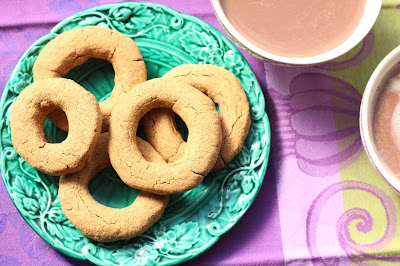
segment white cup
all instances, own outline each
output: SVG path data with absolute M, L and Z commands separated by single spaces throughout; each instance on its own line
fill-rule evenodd
M 325 53 L 311 57 L 299 58 L 279 56 L 264 50 L 251 42 L 238 32 L 228 19 L 221 5 L 221 0 L 211 0 L 214 11 L 219 21 L 227 33 L 235 42 L 245 50 L 254 56 L 269 62 L 288 65 L 313 65 L 329 61 L 338 57 L 344 54 L 353 48 L 366 36 L 373 26 L 377 18 L 381 8 L 382 0 L 366 0 L 365 10 L 359 24 L 349 38 L 340 45 L 333 49 Z
M 400 193 L 400 180 L 391 174 L 388 168 L 383 161 L 377 149 L 374 136 L 373 127 L 373 120 L 375 107 L 378 99 L 389 80 L 400 72 L 400 46 L 399 46 L 386 56 L 377 67 L 370 78 L 363 95 L 360 113 L 360 126 L 361 138 L 366 152 L 373 165 L 382 178 L 398 192 Z

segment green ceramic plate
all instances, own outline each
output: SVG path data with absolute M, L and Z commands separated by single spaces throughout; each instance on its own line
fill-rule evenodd
M 262 183 L 266 169 L 270 146 L 270 129 L 265 109 L 265 101 L 259 85 L 250 67 L 232 43 L 212 27 L 204 22 L 192 16 L 181 14 L 165 6 L 153 4 L 132 2 L 100 6 L 76 14 L 58 24 L 51 32 L 33 44 L 18 62 L 5 87 L 0 106 L 0 129 L 1 173 L 8 192 L 18 210 L 30 226 L 45 240 L 59 250 L 75 258 L 86 259 L 94 263 L 111 265 L 128 264 L 149 265 L 153 264 L 168 265 L 185 261 L 201 253 L 210 247 L 242 217 L 254 199 Z M 58 178 L 43 174 L 30 167 L 16 152 L 11 143 L 9 119 L 11 106 L 20 92 L 32 81 L 32 67 L 40 51 L 46 43 L 62 32 L 79 26 L 83 27 L 89 25 L 96 25 L 117 30 L 134 39 L 138 45 L 147 65 L 149 79 L 162 76 L 167 71 L 178 65 L 187 63 L 196 64 L 208 63 L 222 66 L 234 73 L 241 82 L 251 105 L 252 122 L 250 131 L 242 150 L 238 156 L 222 170 L 208 175 L 200 186 L 186 193 L 172 196 L 168 206 L 161 220 L 140 236 L 128 241 L 121 241 L 110 243 L 100 243 L 87 238 L 71 225 L 62 212 L 57 194 L 58 188 Z M 114 74 L 112 66 L 108 62 L 92 59 L 70 72 L 68 76 L 90 91 L 100 100 L 106 98 L 114 85 Z M 129 188 L 121 182 L 111 167 L 101 172 L 90 184 L 90 191 L 96 200 L 109 206 L 121 208 L 130 204 L 138 194 L 137 190 Z M 45 134 L 49 142 L 59 142 L 67 136 L 47 121 L 44 126 Z

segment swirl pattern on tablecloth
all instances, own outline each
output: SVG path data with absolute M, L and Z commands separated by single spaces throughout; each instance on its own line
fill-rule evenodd
M 372 231 L 374 227 L 374 220 L 371 214 L 366 209 L 356 208 L 345 210 L 336 223 L 336 233 L 341 247 L 351 261 L 357 264 L 362 264 L 369 260 L 375 260 L 396 262 L 400 262 L 400 256 L 394 256 L 388 257 L 377 255 L 381 251 L 392 241 L 396 233 L 397 227 L 397 217 L 395 204 L 391 198 L 383 191 L 372 185 L 358 181 L 345 181 L 336 183 L 323 190 L 313 202 L 308 212 L 306 231 L 308 249 L 314 265 L 339 265 L 341 258 L 334 258 L 328 262 L 323 259 L 319 252 L 317 242 L 317 233 L 318 221 L 321 215 L 324 206 L 331 197 L 336 194 L 344 191 L 355 190 L 366 192 L 370 195 L 378 199 L 384 210 L 386 217 L 386 227 L 382 237 L 376 242 L 369 244 L 359 244 L 351 237 L 350 228 L 352 222 L 357 221 L 355 228 L 357 231 L 365 234 Z

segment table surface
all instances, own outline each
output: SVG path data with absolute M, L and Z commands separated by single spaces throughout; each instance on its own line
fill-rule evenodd
M 341 265 L 373 263 L 380 265 L 398 264 L 400 260 L 400 225 L 399 218 L 400 196 L 381 180 L 368 160 L 361 143 L 358 121 L 361 98 L 368 79 L 379 62 L 400 43 L 400 0 L 384 0 L 383 8 L 374 28 L 356 48 L 335 61 L 312 67 L 284 67 L 265 63 L 241 51 L 253 69 L 263 89 L 272 129 L 272 150 L 265 180 L 257 197 L 248 211 L 235 227 L 220 239 L 210 250 L 186 263 L 190 265 L 297 265 L 328 264 Z M 6 1 L 0 0 L 0 87 L 2 91 L 14 66 L 25 50 L 36 40 L 47 33 L 56 24 L 68 16 L 85 9 L 99 5 L 120 1 L 100 0 L 48 0 L 26 1 L 22 0 Z M 2 182 L 0 182 L 0 265 L 86 265 L 88 262 L 73 259 L 58 252 L 38 236 L 24 221 L 14 206 Z M 175 1 L 159 0 L 154 2 L 169 6 L 181 12 L 193 15 L 209 23 L 225 34 L 218 22 L 208 0 Z

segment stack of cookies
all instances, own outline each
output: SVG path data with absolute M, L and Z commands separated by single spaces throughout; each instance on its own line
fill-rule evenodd
M 168 202 L 168 195 L 187 191 L 199 185 L 210 171 L 221 169 L 240 152 L 250 126 L 250 115 L 248 101 L 240 83 L 234 75 L 225 69 L 212 65 L 181 65 L 166 73 L 162 78 L 147 80 L 145 63 L 135 42 L 121 33 L 105 28 L 89 26 L 84 28 L 77 28 L 60 34 L 43 48 L 33 67 L 34 83 L 25 88 L 13 105 L 10 118 L 12 142 L 16 150 L 32 167 L 50 175 L 60 175 L 59 196 L 63 212 L 75 227 L 88 237 L 100 241 L 112 241 L 131 238 L 143 232 L 160 218 Z M 99 104 L 94 96 L 74 81 L 62 78 L 71 70 L 90 58 L 98 58 L 111 62 L 115 72 L 115 86 L 109 98 Z M 142 191 L 129 207 L 117 209 L 100 204 L 90 194 L 88 186 L 97 173 L 109 165 L 113 167 L 124 183 Z M 69 131 L 67 138 L 61 143 L 47 143 L 42 127 L 47 116 L 61 130 Z M 175 124 L 175 113 L 179 115 L 189 128 L 188 140 L 184 141 Z M 136 136 L 138 124 L 142 120 L 147 141 Z

